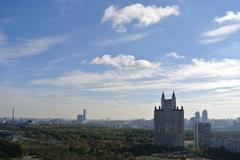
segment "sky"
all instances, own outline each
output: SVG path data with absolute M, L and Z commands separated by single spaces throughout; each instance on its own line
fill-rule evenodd
M 136 119 L 141 118 L 152 119 L 154 107 L 160 105 L 161 95 L 164 90 L 166 98 L 171 98 L 172 92 L 175 91 L 178 106 L 184 106 L 185 118 L 193 116 L 195 111 L 201 111 L 207 108 L 210 118 L 233 118 L 240 117 L 240 34 L 240 0 L 231 1 L 227 0 L 138 0 L 113 1 L 107 0 L 96 1 L 82 0 L 13 0 L 0 2 L 0 117 L 10 116 L 13 106 L 17 117 L 53 118 L 76 118 L 83 108 L 87 108 L 88 118 L 93 119 Z

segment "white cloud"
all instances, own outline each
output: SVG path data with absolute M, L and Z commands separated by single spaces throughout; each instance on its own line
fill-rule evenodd
M 105 8 L 104 14 L 102 18 L 102 23 L 109 21 L 112 21 L 113 28 L 117 31 L 120 32 L 125 32 L 126 30 L 126 25 L 136 20 L 137 21 L 137 25 L 136 26 L 140 27 L 144 27 L 157 23 L 162 20 L 162 19 L 170 16 L 175 15 L 175 16 L 179 14 L 179 10 L 177 6 L 158 7 L 154 5 L 150 6 L 146 6 L 146 7 L 141 4 L 137 3 L 139 4 L 135 4 L 127 6 L 123 8 L 118 8 L 114 6 L 111 6 L 106 9 Z
M 4 63 L 15 60 L 19 58 L 27 57 L 28 56 L 37 55 L 42 53 L 52 47 L 52 46 L 62 42 L 66 41 L 67 37 L 68 36 L 56 36 L 54 37 L 43 37 L 36 39 L 30 39 L 24 40 L 20 42 L 16 42 L 15 44 L 10 44 L 6 41 L 4 41 L 4 45 L 0 46 L 0 63 Z
M 191 63 L 177 66 L 166 67 L 162 66 L 157 68 L 147 68 L 149 67 L 131 69 L 131 65 L 127 64 L 123 64 L 124 67 L 120 68 L 115 68 L 101 72 L 92 72 L 74 71 L 59 77 L 45 79 L 41 79 L 33 81 L 32 84 L 37 85 L 43 85 L 72 88 L 76 88 L 91 91 L 117 92 L 121 91 L 142 90 L 171 90 L 173 87 L 175 90 L 187 92 L 189 91 L 204 90 L 213 90 L 225 87 L 232 88 L 236 87 L 240 88 L 240 59 L 231 59 L 213 60 L 209 61 L 202 59 L 197 58 L 193 59 Z M 114 63 L 108 60 L 106 62 L 104 58 L 100 60 L 98 64 L 107 64 L 114 65 L 123 63 L 118 61 Z
M 131 42 L 140 40 L 148 36 L 148 34 L 146 33 L 140 33 L 138 34 L 133 34 L 125 35 L 121 37 L 108 39 L 102 40 L 97 42 L 97 45 L 100 46 L 105 46 L 114 45 L 118 44 Z
M 229 22 L 233 21 L 232 22 L 236 21 L 240 21 L 240 12 L 236 12 L 236 13 L 232 11 L 228 11 L 224 16 L 220 17 L 215 17 L 214 20 L 216 22 L 221 24 L 222 23 L 231 21 Z
M 33 81 L 33 84 L 38 84 L 52 86 L 50 85 L 57 86 L 71 86 L 78 85 L 93 84 L 91 83 L 102 81 L 106 79 L 112 79 L 113 75 L 108 74 L 90 73 L 79 71 L 75 70 L 77 71 L 73 71 L 62 76 L 57 78 L 50 78 L 38 80 Z
M 97 57 L 90 62 L 93 64 L 99 64 L 110 65 L 118 68 L 131 67 L 141 67 L 150 68 L 157 67 L 161 64 L 157 63 L 153 63 L 149 61 L 142 59 L 136 60 L 134 56 L 132 55 L 121 54 L 114 57 L 113 57 L 110 55 L 104 55 L 101 57 Z
M 216 29 L 208 31 L 204 33 L 203 33 L 201 38 L 202 38 L 199 42 L 203 44 L 211 44 L 219 42 L 224 40 L 230 36 L 231 35 L 240 31 L 240 24 L 230 24 L 232 25 L 228 25 L 222 26 Z
M 239 31 L 240 31 L 240 24 L 231 24 L 233 25 L 229 25 L 223 26 L 218 28 L 207 32 L 202 35 L 204 37 L 212 38 L 219 37 L 224 37 L 235 33 Z
M 177 52 L 171 52 L 167 54 L 166 53 L 166 57 L 172 57 L 170 58 L 181 59 L 185 57 L 183 55 L 179 55 Z
M 222 24 L 226 22 L 235 22 L 235 23 L 222 26 L 221 26 L 217 28 L 206 32 L 201 35 L 201 40 L 200 38 L 199 43 L 204 44 L 212 44 L 223 41 L 224 40 L 229 37 L 229 36 L 234 34 L 240 31 L 240 12 L 236 12 L 236 13 L 232 11 L 228 11 L 224 16 L 220 17 L 215 17 L 214 20 L 216 22 L 219 24 Z
M 49 78 L 37 80 L 33 80 L 32 84 L 37 85 L 55 86 L 62 87 L 69 87 L 80 88 L 89 90 L 96 87 L 104 88 L 108 86 L 109 85 L 113 85 L 118 83 L 119 82 L 135 80 L 140 80 L 144 78 L 151 78 L 157 75 L 157 70 L 149 69 L 141 69 L 143 70 L 137 69 L 139 70 L 112 70 L 98 73 L 96 72 L 85 72 L 76 70 L 59 77 L 53 78 Z
M 214 106 L 217 106 L 217 111 L 221 108 L 226 108 L 226 106 L 237 107 L 239 106 L 240 87 L 240 59 L 232 59 L 210 60 L 200 58 L 196 58 L 186 64 L 173 65 L 169 66 L 162 64 L 160 68 L 137 67 L 132 67 L 132 65 L 124 64 L 123 67 L 114 67 L 101 72 L 87 72 L 76 70 L 58 77 L 43 79 L 39 79 L 32 82 L 32 85 L 41 85 L 45 88 L 45 86 L 54 86 L 58 89 L 64 89 L 60 92 L 65 93 L 72 90 L 73 93 L 79 93 L 79 91 L 85 91 L 90 92 L 94 102 L 96 92 L 103 92 L 100 94 L 112 95 L 113 98 L 111 104 L 123 101 L 125 103 L 121 103 L 122 107 L 127 107 L 132 106 L 131 102 L 136 101 L 136 107 L 141 103 L 142 105 L 151 107 L 157 104 L 152 103 L 159 100 L 155 97 L 160 96 L 162 90 L 169 91 L 175 90 L 181 96 L 179 99 L 179 104 L 183 104 L 189 115 L 193 111 L 192 106 L 203 106 L 211 108 L 214 113 Z M 104 64 L 116 65 L 108 62 L 102 60 L 100 64 L 106 65 Z M 71 93 L 67 97 L 68 101 L 72 102 Z M 109 97 L 107 95 L 103 102 L 109 101 Z M 61 95 L 57 95 L 57 96 L 61 102 Z M 137 100 L 135 100 L 131 98 L 137 96 Z M 121 98 L 115 96 L 117 95 L 122 96 Z M 122 65 L 123 64 L 117 61 L 116 64 L 120 63 Z M 110 56 L 112 59 L 116 57 Z M 49 96 L 43 94 L 43 96 Z
M 32 84 L 39 85 L 57 86 L 76 87 L 87 89 L 98 87 L 102 87 L 110 85 L 115 85 L 120 82 L 126 81 L 139 80 L 146 78 L 151 78 L 155 77 L 161 73 L 160 63 L 156 63 L 152 62 L 142 59 L 137 60 L 134 56 L 121 54 L 114 57 L 110 55 L 105 55 L 101 57 L 97 57 L 91 61 L 92 64 L 103 65 L 110 65 L 115 68 L 101 72 L 85 72 L 77 70 L 71 72 L 59 77 L 42 79 L 33 81 Z
M 224 41 L 224 37 L 219 37 L 221 38 L 215 38 L 205 39 L 199 40 L 199 43 L 204 44 L 213 44 L 219 42 Z
M 155 80 L 148 80 L 144 79 L 140 81 L 136 82 L 127 81 L 123 82 L 113 83 L 109 84 L 105 84 L 104 87 L 99 87 L 93 88 L 93 90 L 102 91 L 109 91 L 132 90 L 153 90 L 157 89 L 161 90 L 171 90 L 174 88 L 175 90 L 187 92 L 192 91 L 211 90 L 225 87 L 238 88 L 240 87 L 240 59 L 232 59 L 212 60 L 208 61 L 204 59 L 198 58 L 194 58 L 191 63 L 183 65 L 167 67 L 161 66 L 161 70 L 156 72 L 152 78 Z
M 203 79 L 208 80 L 205 78 L 216 78 L 220 80 L 224 79 L 235 78 L 239 78 L 240 76 L 240 60 L 238 59 L 223 59 L 218 61 L 216 60 L 207 61 L 204 59 L 200 58 L 197 58 L 193 59 L 191 64 L 188 64 L 181 67 L 168 73 L 168 78 L 175 80 L 181 80 L 194 78 L 192 79 Z

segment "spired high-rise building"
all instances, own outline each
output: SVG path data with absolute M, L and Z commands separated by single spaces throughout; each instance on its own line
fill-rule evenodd
M 171 99 L 165 99 L 164 91 L 162 94 L 161 102 L 161 107 L 158 108 L 157 109 L 155 105 L 154 116 L 154 140 L 156 145 L 168 148 L 173 147 L 184 147 L 184 113 L 183 106 L 179 109 L 177 105 L 176 107 L 176 99 L 174 91 Z

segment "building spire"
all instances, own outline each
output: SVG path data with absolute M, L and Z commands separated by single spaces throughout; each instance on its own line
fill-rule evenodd
M 176 109 L 176 101 L 175 92 L 173 90 L 172 99 L 171 97 L 172 104 L 172 108 L 175 109 Z
M 176 99 L 175 94 L 175 92 L 173 90 L 172 99 Z
M 164 90 L 162 93 L 162 99 L 165 99 Z

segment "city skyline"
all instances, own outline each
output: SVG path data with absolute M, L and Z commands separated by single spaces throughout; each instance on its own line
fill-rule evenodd
M 27 117 L 46 118 L 53 117 L 75 119 L 81 105 L 87 110 L 89 119 L 135 119 L 142 118 L 153 119 L 153 106 L 160 104 L 162 91 L 169 98 L 174 90 L 180 104 L 184 106 L 185 119 L 192 117 L 195 111 L 207 109 L 210 118 L 239 118 L 240 106 L 240 56 L 238 52 L 240 48 L 240 13 L 239 0 L 232 2 L 225 0 L 220 2 L 216 0 L 205 2 L 200 0 L 192 2 L 177 0 L 149 1 L 145 0 L 137 1 L 96 1 L 94 5 L 90 1 L 80 0 L 18 1 L 10 2 L 4 1 L 0 2 L 0 109 L 0 117 L 11 115 L 11 109 L 15 108 L 15 117 Z

